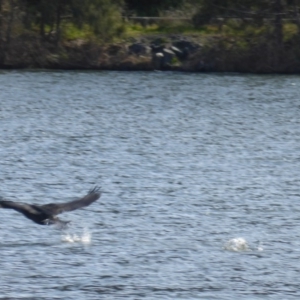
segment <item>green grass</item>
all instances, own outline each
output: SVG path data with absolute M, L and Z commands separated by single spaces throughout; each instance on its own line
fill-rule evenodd
M 215 24 L 209 24 L 196 28 L 190 23 L 182 21 L 177 21 L 171 22 L 167 20 L 160 20 L 155 23 L 143 26 L 140 23 L 126 22 L 122 28 L 122 32 L 112 40 L 120 42 L 125 38 L 156 35 L 169 35 L 171 34 L 190 35 L 204 39 L 214 36 L 220 36 L 235 40 L 236 43 L 240 44 L 241 48 L 247 47 L 246 39 L 255 39 L 269 32 L 273 28 L 269 24 L 261 26 L 256 26 L 250 23 L 248 24 L 241 24 L 232 20 L 229 20 L 222 25 L 222 27 Z M 61 23 L 62 35 L 62 40 L 75 40 L 79 39 L 90 40 L 97 40 L 98 38 L 93 32 L 90 26 L 84 24 L 81 29 L 70 23 Z M 283 27 L 284 36 L 284 40 L 287 41 L 293 38 L 298 32 L 297 24 L 287 23 Z M 33 26 L 33 30 L 38 33 L 39 29 L 37 26 Z M 45 28 L 47 33 L 50 28 Z
M 90 39 L 93 35 L 92 31 L 90 29 L 87 25 L 85 25 L 80 29 L 72 24 L 71 23 L 69 24 L 65 24 L 63 27 L 63 35 L 64 39 L 70 40 L 83 39 Z
M 126 37 L 132 37 L 152 35 L 156 34 L 160 35 L 167 34 L 165 35 L 174 34 L 191 35 L 195 36 L 199 35 L 200 36 L 204 35 L 209 36 L 213 35 L 220 34 L 217 26 L 213 25 L 207 25 L 197 29 L 191 24 L 187 24 L 183 22 L 176 22 L 172 23 L 165 21 L 161 21 L 154 24 L 152 24 L 145 26 L 140 25 L 142 24 L 128 22 L 125 26 L 125 33 Z
M 294 36 L 298 34 L 298 29 L 296 24 L 288 23 L 286 25 L 285 23 L 283 28 L 284 34 L 284 40 L 287 41 L 294 37 Z

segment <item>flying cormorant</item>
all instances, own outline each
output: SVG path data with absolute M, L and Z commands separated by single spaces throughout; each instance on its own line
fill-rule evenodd
M 72 211 L 87 206 L 91 204 L 95 201 L 100 198 L 101 195 L 100 188 L 96 187 L 89 191 L 87 195 L 79 199 L 70 202 L 62 203 L 52 203 L 44 205 L 29 204 L 4 200 L 0 200 L 0 208 L 4 208 L 13 209 L 21 213 L 26 217 L 36 223 L 40 225 L 48 225 L 55 224 L 66 225 L 70 221 L 62 221 L 55 216 L 63 212 Z

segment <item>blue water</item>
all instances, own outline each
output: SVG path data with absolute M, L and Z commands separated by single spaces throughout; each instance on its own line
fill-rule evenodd
M 6 199 L 41 204 L 66 201 L 82 196 L 94 185 L 102 185 L 103 194 L 99 200 L 88 208 L 60 215 L 63 220 L 69 220 L 73 223 L 67 230 L 37 225 L 14 211 L 1 209 L 0 236 L 0 299 L 218 299 L 299 299 L 300 243 L 299 173 L 300 167 L 300 76 L 276 76 L 189 74 L 162 72 L 92 72 L 0 71 L 0 195 Z

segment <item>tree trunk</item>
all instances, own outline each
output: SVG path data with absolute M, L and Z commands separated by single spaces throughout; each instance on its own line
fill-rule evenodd
M 274 11 L 275 15 L 274 26 L 274 30 L 277 47 L 281 48 L 283 40 L 283 28 L 282 19 L 283 9 L 282 0 L 275 0 L 274 3 Z
M 56 44 L 57 46 L 60 40 L 60 32 L 61 16 L 61 5 L 58 1 L 56 9 L 56 41 L 55 39 Z
M 7 50 L 9 46 L 11 38 L 11 33 L 14 20 L 14 11 L 15 5 L 14 0 L 10 0 L 10 8 L 9 17 L 7 22 L 6 37 L 6 44 L 5 49 Z
M 293 4 L 294 6 L 294 11 L 297 27 L 298 31 L 298 35 L 300 38 L 300 21 L 299 6 L 299 0 L 294 0 Z
M 2 8 L 3 4 L 3 0 L 0 0 L 0 65 L 3 65 L 4 63 L 4 48 L 3 31 L 3 10 Z
M 44 18 L 45 20 L 45 15 L 43 11 L 41 13 L 40 28 L 40 34 L 43 39 L 45 38 L 45 23 Z

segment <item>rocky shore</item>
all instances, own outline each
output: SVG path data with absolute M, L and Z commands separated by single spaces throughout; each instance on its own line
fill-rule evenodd
M 175 35 L 169 36 L 155 36 L 143 38 L 132 38 L 122 42 L 106 45 L 100 45 L 94 42 L 82 40 L 66 41 L 59 45 L 55 45 L 49 41 L 45 42 L 35 37 L 21 37 L 12 41 L 7 49 L 0 65 L 1 69 L 16 68 L 35 68 L 58 69 L 81 69 L 104 70 L 182 70 L 189 71 L 188 63 L 195 53 L 201 53 L 201 44 L 192 37 L 183 37 Z M 203 66 L 198 65 L 195 69 L 204 70 Z
M 263 43 L 257 43 L 244 50 L 240 48 L 234 39 L 207 38 L 200 40 L 199 36 L 165 35 L 150 36 L 128 39 L 122 42 L 106 45 L 100 45 L 94 42 L 82 40 L 66 41 L 57 46 L 51 41 L 46 42 L 34 36 L 12 40 L 0 62 L 0 68 L 5 69 L 30 68 L 56 69 L 103 70 L 147 71 L 156 70 L 164 70 L 194 72 L 237 72 L 260 73 L 300 73 L 300 61 L 295 55 L 292 46 L 282 50 L 279 56 L 272 44 L 265 47 Z

